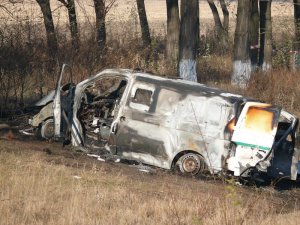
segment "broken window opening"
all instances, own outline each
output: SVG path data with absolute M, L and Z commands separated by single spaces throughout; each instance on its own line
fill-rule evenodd
M 104 146 L 108 140 L 110 133 L 111 126 L 115 116 L 117 113 L 121 99 L 127 85 L 127 81 L 123 79 L 119 78 L 112 77 L 108 77 L 97 81 L 88 86 L 84 91 L 84 97 L 83 97 L 80 110 L 78 112 L 78 117 L 82 125 L 85 139 L 85 145 L 90 148 L 95 149 Z
M 245 118 L 244 122 L 242 126 L 246 129 L 250 130 L 254 132 L 268 133 L 272 133 L 274 125 L 274 116 L 275 118 L 274 112 L 265 108 L 253 107 L 249 107 L 248 111 Z
M 134 97 L 132 100 L 132 102 L 141 104 L 149 106 L 151 105 L 151 101 L 152 91 L 143 89 L 137 89 Z
M 137 88 L 133 94 L 131 98 L 130 107 L 134 109 L 146 112 L 148 112 L 150 108 L 150 106 L 152 102 L 152 96 L 153 92 L 154 91 L 145 89 L 139 88 Z

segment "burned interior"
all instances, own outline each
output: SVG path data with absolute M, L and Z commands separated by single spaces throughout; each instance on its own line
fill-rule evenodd
M 106 144 L 109 137 L 111 127 L 115 114 L 118 109 L 118 105 L 128 82 L 124 79 L 111 77 L 107 77 L 96 81 L 91 84 L 87 86 L 83 93 L 80 106 L 77 115 L 81 123 L 83 130 L 85 144 L 84 145 L 89 148 L 95 149 L 103 147 Z

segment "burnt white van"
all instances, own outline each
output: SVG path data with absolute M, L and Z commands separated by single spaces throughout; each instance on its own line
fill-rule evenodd
M 181 173 L 196 175 L 208 172 L 212 174 L 229 173 L 235 176 L 248 177 L 255 171 L 268 173 L 273 176 L 288 176 L 294 181 L 297 177 L 299 153 L 295 147 L 296 131 L 298 124 L 298 119 L 293 115 L 283 110 L 279 107 L 241 96 L 226 92 L 197 83 L 176 79 L 171 79 L 137 71 L 118 69 L 107 69 L 69 89 L 67 93 L 63 93 L 60 83 L 61 77 L 52 103 L 54 133 L 55 137 L 70 137 L 72 144 L 80 148 L 96 151 L 104 148 L 113 155 L 150 165 L 167 169 L 177 168 Z M 63 96 L 69 96 L 69 103 L 63 108 Z M 70 131 L 67 136 L 66 130 Z

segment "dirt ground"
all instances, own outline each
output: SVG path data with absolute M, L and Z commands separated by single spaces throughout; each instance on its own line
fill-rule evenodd
M 0 124 L 0 224 L 155 224 L 298 224 L 297 219 L 300 215 L 300 187 L 299 182 L 283 182 L 259 188 L 251 186 L 239 186 L 232 180 L 223 180 L 210 178 L 200 179 L 180 176 L 165 170 L 155 168 L 151 168 L 150 172 L 143 172 L 131 164 L 111 161 L 105 162 L 99 161 L 82 153 L 75 152 L 68 146 L 63 148 L 61 143 L 48 142 L 20 135 L 14 129 L 4 124 Z

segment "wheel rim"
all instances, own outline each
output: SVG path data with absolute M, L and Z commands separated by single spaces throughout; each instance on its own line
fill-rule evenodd
M 186 173 L 188 173 L 193 174 L 193 175 L 198 173 L 200 169 L 200 160 L 196 158 L 198 156 L 189 155 L 191 156 L 189 156 L 183 160 L 182 165 L 183 168 Z

